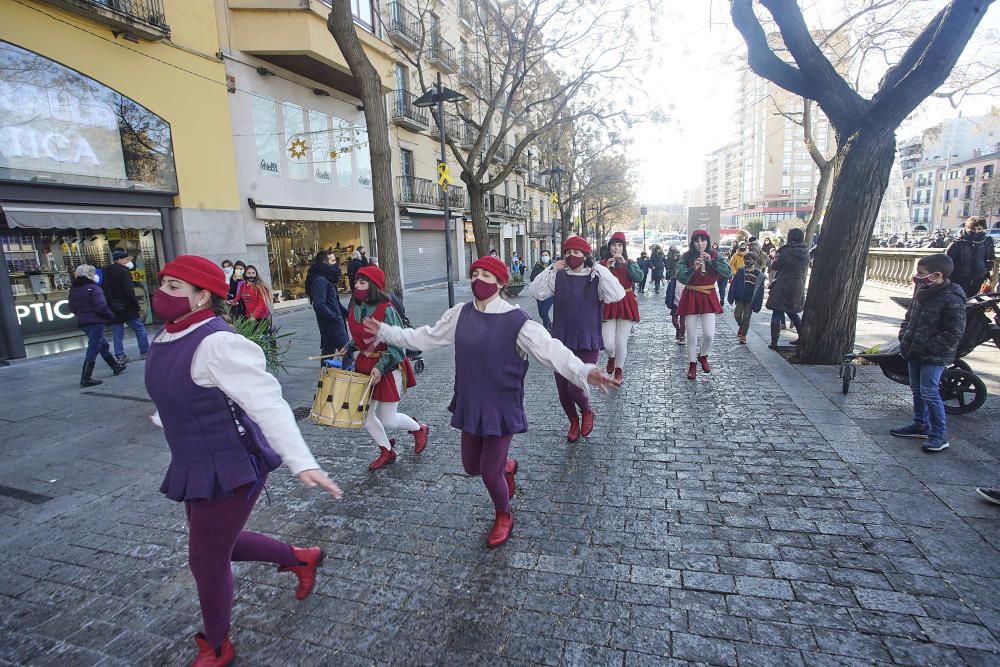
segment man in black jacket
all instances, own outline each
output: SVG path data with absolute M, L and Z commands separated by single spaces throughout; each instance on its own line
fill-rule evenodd
M 961 286 L 968 297 L 978 294 L 983 282 L 990 277 L 996 261 L 994 242 L 986 233 L 986 222 L 983 216 L 973 216 L 966 221 L 965 228 L 961 237 L 947 248 L 946 253 L 954 262 L 954 270 L 951 281 Z
M 135 266 L 126 250 L 117 247 L 112 253 L 112 263 L 104 270 L 102 285 L 106 295 L 108 305 L 114 316 L 112 323 L 114 354 L 119 364 L 126 364 L 129 360 L 124 350 L 124 334 L 126 325 L 135 332 L 140 354 L 140 358 L 144 359 L 149 349 L 148 335 L 140 316 L 139 302 L 136 296 L 131 271 Z

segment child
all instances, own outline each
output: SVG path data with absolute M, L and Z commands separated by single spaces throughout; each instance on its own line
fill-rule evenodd
M 951 282 L 949 278 L 954 268 L 953 260 L 945 254 L 933 254 L 919 260 L 916 273 L 912 278 L 916 286 L 912 300 L 900 328 L 899 336 L 902 356 L 908 363 L 911 390 L 913 394 L 913 424 L 891 430 L 891 435 L 927 439 L 922 447 L 926 452 L 937 452 L 949 447 L 944 405 L 939 393 L 939 385 L 943 369 L 954 361 L 959 342 L 964 332 L 966 320 L 966 295 L 960 286 Z
M 672 324 L 675 329 L 675 340 L 678 345 L 686 345 L 685 332 L 685 319 L 678 314 L 678 305 L 683 294 L 684 288 L 684 284 L 679 282 L 676 277 L 671 278 L 666 288 L 665 303 L 670 311 Z
M 738 336 L 740 344 L 746 344 L 746 337 L 753 312 L 760 312 L 763 302 L 765 277 L 763 272 L 757 267 L 757 254 L 750 252 L 735 256 L 740 258 L 741 266 L 736 272 L 728 296 L 729 304 L 735 304 L 734 316 L 739 326 Z

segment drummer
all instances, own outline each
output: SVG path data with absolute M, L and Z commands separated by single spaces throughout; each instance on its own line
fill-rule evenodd
M 366 333 L 363 323 L 368 318 L 394 326 L 403 326 L 402 319 L 385 291 L 385 277 L 383 271 L 374 264 L 358 269 L 348 310 L 348 326 L 353 341 L 345 352 L 349 354 L 357 353 L 354 368 L 356 372 L 372 376 L 374 386 L 365 424 L 366 429 L 379 447 L 379 456 L 368 466 L 370 470 L 375 471 L 396 460 L 395 438 L 389 438 L 385 429 L 404 429 L 414 436 L 415 453 L 420 454 L 427 445 L 429 428 L 397 410 L 404 389 L 416 386 L 415 376 L 404 349 L 380 343 Z

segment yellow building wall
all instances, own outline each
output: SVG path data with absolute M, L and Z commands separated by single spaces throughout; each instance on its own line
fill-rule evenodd
M 0 38 L 45 56 L 99 81 L 141 104 L 166 120 L 171 126 L 179 193 L 175 201 L 178 207 L 239 211 L 234 150 L 223 63 L 214 57 L 219 45 L 213 3 L 189 0 L 163 0 L 164 12 L 171 31 L 171 40 L 134 43 L 112 36 L 111 28 L 39 2 L 16 3 L 9 0 L 0 0 Z

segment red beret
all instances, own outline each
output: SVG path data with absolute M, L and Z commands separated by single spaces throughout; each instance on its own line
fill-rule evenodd
M 159 273 L 159 278 L 172 277 L 186 281 L 198 288 L 207 290 L 214 295 L 221 298 L 227 298 L 229 290 L 229 284 L 221 267 L 207 258 L 194 255 L 180 255 L 163 266 Z
M 707 230 L 703 229 L 698 229 L 693 232 L 691 236 L 692 242 L 696 237 L 701 236 L 711 241 L 711 237 Z
M 563 244 L 562 247 L 564 251 L 571 250 L 578 250 L 587 254 L 592 254 L 592 249 L 586 240 L 579 236 L 569 236 Z
M 473 270 L 478 268 L 486 270 L 495 276 L 502 285 L 507 285 L 509 281 L 508 271 L 506 265 L 498 258 L 491 256 L 485 256 L 478 259 L 470 266 L 470 277 Z
M 356 272 L 356 278 L 363 278 L 372 283 L 381 290 L 385 290 L 385 276 L 383 271 L 378 266 L 372 265 L 364 266 Z

